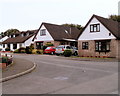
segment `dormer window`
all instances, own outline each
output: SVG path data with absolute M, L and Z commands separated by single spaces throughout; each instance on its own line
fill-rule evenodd
M 28 32 L 26 36 L 29 36 L 29 32 Z
M 91 24 L 90 27 L 90 32 L 100 32 L 100 24 Z
M 24 36 L 26 36 L 26 33 L 24 33 Z
M 13 35 L 11 35 L 11 38 L 13 38 Z
M 24 37 L 24 34 L 22 32 L 21 36 Z
M 42 29 L 41 31 L 40 29 L 40 36 L 42 36 L 46 35 L 46 29 Z
M 15 37 L 15 35 L 12 36 Z

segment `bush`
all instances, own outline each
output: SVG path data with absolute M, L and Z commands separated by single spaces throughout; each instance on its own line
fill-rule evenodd
M 12 63 L 12 58 L 4 57 L 0 58 L 2 59 L 0 63 L 6 63 L 7 66 Z
M 36 53 L 37 49 L 33 49 L 32 52 L 32 54 L 36 54 L 37 52 Z
M 45 44 L 42 49 L 45 50 L 47 47 Z
M 34 49 L 34 44 L 32 44 L 28 47 L 32 50 Z
M 19 50 L 17 49 L 13 52 L 15 53 L 19 53 Z
M 36 53 L 39 54 L 43 54 L 43 50 L 37 50 Z
M 23 53 L 23 50 L 25 54 L 25 47 L 21 47 L 18 49 L 18 53 Z
M 8 63 L 8 57 L 2 57 L 2 63 Z
M 27 54 L 32 54 L 32 49 L 31 51 L 30 47 L 26 47 L 25 51 L 26 51 Z
M 20 54 L 21 53 L 26 53 L 26 51 L 25 50 L 21 50 Z
M 51 43 L 46 43 L 47 48 L 49 46 L 55 46 Z
M 25 48 L 24 47 L 20 47 L 20 48 L 15 50 L 14 53 L 26 53 Z
M 5 50 L 6 51 L 10 51 L 10 48 L 7 47 Z
M 72 55 L 72 51 L 70 50 L 65 50 L 63 53 L 64 56 L 66 57 L 70 57 Z

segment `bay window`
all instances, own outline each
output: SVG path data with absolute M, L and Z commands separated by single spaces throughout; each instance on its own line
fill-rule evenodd
M 109 52 L 110 50 L 110 41 L 108 40 L 109 41 L 105 40 L 107 41 L 95 41 L 95 51 L 102 52 Z

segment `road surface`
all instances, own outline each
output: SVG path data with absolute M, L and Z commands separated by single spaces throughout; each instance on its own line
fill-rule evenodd
M 37 64 L 37 68 L 31 73 L 25 75 L 8 81 L 3 83 L 3 94 L 117 94 L 118 86 L 118 62 L 107 62 L 85 61 L 71 60 L 67 58 L 63 57 L 48 55 L 14 55 L 14 57 L 19 58 L 26 59 L 36 63 Z

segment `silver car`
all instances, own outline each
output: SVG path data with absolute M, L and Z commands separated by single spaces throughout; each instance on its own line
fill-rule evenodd
M 55 50 L 56 55 L 64 54 L 63 53 L 64 51 L 68 49 L 71 50 L 73 55 L 77 55 L 78 53 L 78 51 L 76 47 L 72 47 L 69 45 L 60 45 L 56 47 L 56 52 Z

